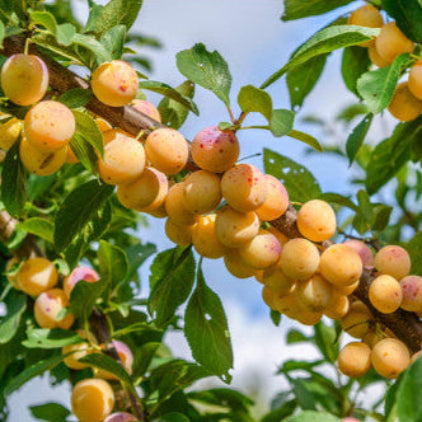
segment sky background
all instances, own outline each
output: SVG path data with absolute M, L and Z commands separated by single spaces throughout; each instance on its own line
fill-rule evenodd
M 151 78 L 176 87 L 185 79 L 177 72 L 174 55 L 181 50 L 190 48 L 197 42 L 203 42 L 209 51 L 216 50 L 227 60 L 233 77 L 231 96 L 235 115 L 239 113 L 236 103 L 237 94 L 243 85 L 251 84 L 258 86 L 270 75 L 284 64 L 295 49 L 315 32 L 339 15 L 339 11 L 328 15 L 285 23 L 280 20 L 283 9 L 282 0 L 145 0 L 141 14 L 132 31 L 158 37 L 163 44 L 162 50 L 145 49 L 141 51 L 153 61 Z M 269 312 L 261 298 L 261 285 L 253 280 L 238 280 L 228 274 L 221 260 L 204 260 L 205 276 L 210 287 L 221 296 L 227 314 L 234 350 L 233 386 L 247 392 L 256 392 L 262 399 L 262 404 L 268 406 L 270 399 L 286 385 L 282 377 L 273 375 L 282 361 L 291 358 L 312 358 L 316 351 L 311 347 L 285 345 L 286 332 L 296 324 L 285 317 L 280 327 L 275 327 L 268 316 Z M 297 141 L 286 138 L 275 138 L 265 131 L 251 131 L 239 132 L 243 157 L 262 151 L 263 147 L 272 149 L 308 167 L 319 181 L 323 191 L 354 193 L 348 181 L 357 173 L 347 167 L 346 161 L 328 154 L 305 154 L 305 148 Z M 323 76 L 298 115 L 295 128 L 313 133 L 324 144 L 333 142 L 314 127 L 301 123 L 300 118 L 310 114 L 332 120 L 342 108 L 356 101 L 345 88 L 340 76 L 340 54 L 333 54 L 328 60 Z M 51 389 L 45 376 L 28 384 L 18 392 L 13 394 L 9 401 L 11 412 L 10 422 L 22 422 L 31 420 L 27 406 L 53 401 L 69 406 L 70 390 L 67 385 Z M 200 109 L 200 117 L 191 114 L 181 131 L 190 140 L 204 127 L 229 120 L 225 106 L 211 93 L 199 87 L 194 98 Z M 142 228 L 139 233 L 141 240 L 156 242 L 159 252 L 173 246 L 164 236 L 164 221 L 151 218 L 149 228 Z M 275 108 L 289 108 L 288 94 L 284 78 L 267 90 L 272 96 Z M 171 334 L 166 339 L 175 355 L 191 360 L 189 349 L 183 336 Z M 377 120 L 369 137 L 387 132 L 393 124 L 390 118 Z M 86 6 L 84 1 L 75 0 L 74 4 L 82 20 L 86 19 Z M 141 270 L 141 275 L 146 286 L 149 273 L 150 259 Z M 344 146 L 348 134 L 343 131 L 335 141 Z M 258 116 L 246 120 L 247 124 L 263 124 Z M 262 169 L 262 157 L 247 160 Z M 148 99 L 157 105 L 161 97 L 147 94 Z M 346 12 L 355 8 L 362 2 L 357 1 L 351 6 L 342 9 Z

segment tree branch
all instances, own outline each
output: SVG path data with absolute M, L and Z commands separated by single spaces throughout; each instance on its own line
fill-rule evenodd
M 422 341 L 422 323 L 415 314 L 400 310 L 390 314 L 383 314 L 377 311 L 371 304 L 368 297 L 368 289 L 374 277 L 372 273 L 365 271 L 358 288 L 353 294 L 367 305 L 375 319 L 388 328 L 414 352 L 420 350 Z M 94 98 L 85 107 L 114 125 L 118 127 L 136 137 L 142 130 L 144 138 L 156 128 L 165 126 L 129 106 L 117 108 L 106 106 Z M 30 45 L 30 54 L 36 54 L 45 61 L 49 70 L 51 88 L 59 93 L 63 93 L 74 88 L 90 89 L 89 83 L 48 56 L 38 51 L 35 45 Z M 286 213 L 278 219 L 269 223 L 290 238 L 301 237 L 296 225 L 296 211 L 291 205 Z M 4 38 L 3 47 L 0 53 L 7 56 L 23 52 L 25 44 L 25 39 L 15 36 Z M 8 220 L 7 213 L 3 212 L 3 216 L 0 215 L 0 239 L 9 238 L 11 234 L 13 224 Z M 191 157 L 185 169 L 192 171 L 198 169 Z

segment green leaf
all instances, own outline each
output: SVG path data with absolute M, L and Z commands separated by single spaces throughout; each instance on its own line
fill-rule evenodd
M 315 336 L 315 340 L 316 344 L 323 355 L 331 364 L 335 363 L 337 359 L 339 351 L 339 345 L 336 333 L 334 326 L 328 326 L 321 322 L 314 326 Z
M 382 0 L 382 6 L 391 17 L 396 21 L 397 25 L 408 38 L 415 42 L 422 43 L 422 29 L 420 25 L 422 18 L 422 5 L 420 0 Z
M 238 103 L 241 108 L 243 112 L 258 112 L 264 116 L 267 120 L 269 124 L 271 122 L 273 110 L 273 105 L 271 97 L 268 93 L 252 85 L 242 86 L 238 95 Z
M 282 404 L 281 406 L 267 414 L 262 418 L 261 422 L 279 422 L 283 420 L 285 420 L 286 417 L 291 415 L 296 409 L 298 404 L 297 405 L 297 400 L 293 399 Z
M 230 102 L 229 97 L 232 79 L 227 63 L 221 55 L 216 51 L 212 52 L 208 52 L 204 44 L 200 43 L 195 45 L 192 49 L 180 51 L 176 56 L 178 69 L 186 78 L 203 87 L 210 90 L 228 106 Z
M 151 291 L 148 303 L 148 307 L 150 314 L 155 316 L 155 321 L 158 327 L 162 327 L 166 325 L 174 315 L 178 307 L 187 300 L 193 286 L 195 275 L 195 260 L 191 248 L 174 248 L 158 254 L 151 266 L 150 285 Z
M 103 240 L 100 240 L 100 245 L 98 251 L 98 255 L 101 279 L 103 281 L 109 286 L 115 286 L 121 282 L 126 280 L 129 266 L 128 258 L 122 249 Z
M 189 419 L 184 415 L 180 413 L 172 412 L 170 413 L 168 413 L 162 416 L 157 419 L 157 422 L 190 422 L 190 419 Z
M 23 345 L 28 348 L 34 348 L 49 349 L 60 348 L 65 346 L 80 343 L 84 340 L 75 332 L 70 330 L 54 329 L 47 329 L 31 328 L 27 330 L 27 339 L 22 342 Z
M 350 208 L 351 209 L 357 213 L 361 212 L 360 211 L 359 207 L 354 203 L 349 198 L 339 194 L 335 193 L 324 193 L 320 195 L 320 199 L 322 199 L 327 202 L 332 203 Z
M 126 38 L 127 30 L 125 25 L 118 25 L 105 32 L 101 37 L 100 41 L 104 46 L 109 53 L 112 59 L 121 59 L 123 54 L 124 46 Z
M 355 0 L 305 0 L 307 1 L 299 0 L 284 0 L 284 13 L 282 19 L 285 21 L 300 19 L 306 17 L 324 14 L 330 11 L 346 5 L 350 3 Z
M 88 143 L 90 143 L 95 150 L 103 157 L 103 136 L 101 131 L 98 126 L 95 122 L 93 118 L 88 114 L 77 110 L 72 110 L 75 118 L 76 124 L 76 131 L 82 135 Z
M 67 355 L 58 354 L 47 359 L 38 361 L 32 365 L 26 368 L 16 376 L 10 380 L 10 381 L 6 386 L 3 391 L 4 395 L 7 396 L 18 389 L 27 382 L 36 376 L 41 375 L 45 372 L 52 369 L 58 365 Z
M 7 312 L 5 316 L 0 318 L 0 345 L 7 343 L 12 339 L 18 330 L 22 315 L 26 308 L 26 296 L 19 292 L 14 289 L 11 289 L 6 298 L 4 302 L 6 306 Z
M 162 123 L 174 129 L 179 129 L 183 124 L 188 116 L 189 112 L 189 108 L 184 106 L 176 101 L 166 97 L 162 99 L 158 106 L 158 109 L 161 115 Z M 194 95 L 195 91 L 195 84 L 190 81 L 186 81 L 182 83 L 182 84 L 175 88 L 175 90 L 185 97 L 192 99 Z
M 138 270 L 145 261 L 147 259 L 152 255 L 156 253 L 156 245 L 151 243 L 143 244 L 139 243 L 134 245 L 129 246 L 125 251 L 127 257 L 128 263 L 128 269 L 127 278 L 129 281 L 136 277 Z
M 285 74 L 288 70 L 305 62 L 317 56 L 329 53 L 335 50 L 349 46 L 361 44 L 363 42 L 368 41 L 379 34 L 379 29 L 368 28 L 351 25 L 335 25 L 324 28 L 314 35 L 303 44 L 296 51 L 291 58 L 289 62 L 267 79 L 261 86 L 262 90 L 276 81 Z
M 65 105 L 69 108 L 77 108 L 85 106 L 88 102 L 92 99 L 93 95 L 91 91 L 86 89 L 79 88 L 75 88 L 67 91 L 58 98 L 58 101 Z M 79 113 L 85 115 L 85 113 L 75 112 L 73 113 Z
M 74 134 L 74 135 L 69 144 L 70 147 L 73 152 L 80 161 L 83 166 L 91 173 L 97 175 L 97 165 L 98 157 L 92 145 L 88 142 L 86 137 L 82 133 L 78 132 Z
M 367 175 L 365 185 L 369 194 L 374 194 L 391 179 L 410 158 L 411 152 L 411 147 L 416 137 L 420 132 L 422 120 L 422 116 L 411 122 L 398 124 L 391 137 L 378 144 L 372 153 L 367 168 Z
M 130 376 L 122 366 L 112 358 L 104 354 L 98 353 L 94 353 L 86 356 L 78 360 L 79 361 L 101 369 L 108 371 L 128 386 L 132 386 L 132 381 Z
M 340 422 L 342 420 L 333 415 L 329 414 L 325 412 L 319 412 L 307 410 L 302 412 L 297 415 L 292 416 L 286 419 L 285 418 L 285 422 Z
M 98 64 L 109 61 L 111 60 L 111 56 L 104 46 L 92 36 L 87 35 L 83 34 L 75 33 L 72 39 L 72 43 L 83 47 L 90 51 L 96 60 Z
M 0 47 L 3 47 L 3 41 L 6 35 L 6 29 L 2 21 L 0 21 Z
M 353 130 L 349 136 L 346 143 L 346 149 L 347 155 L 349 159 L 349 167 L 352 164 L 360 148 L 363 144 L 372 122 L 374 116 L 372 113 L 368 113 Z
M 50 13 L 45 11 L 31 11 L 29 14 L 31 22 L 38 26 L 42 26 L 49 30 L 52 34 L 56 34 L 56 29 L 57 23 L 55 18 L 53 14 Z
M 270 127 L 271 132 L 274 136 L 279 137 L 284 136 L 288 134 L 292 131 L 294 122 L 295 114 L 294 112 L 286 109 L 276 109 L 278 110 L 273 110 Z
M 287 344 L 293 344 L 301 342 L 308 342 L 310 339 L 307 337 L 300 331 L 293 329 L 292 329 L 288 332 L 287 337 Z
M 56 403 L 46 403 L 46 404 L 35 406 L 31 406 L 30 409 L 32 416 L 35 418 L 49 422 L 65 422 L 67 417 L 72 413 L 69 410 L 60 404 Z
M 128 31 L 132 27 L 138 15 L 144 0 L 110 0 L 103 8 L 99 10 L 99 14 L 95 21 L 95 32 L 99 34 L 104 34 L 105 32 L 118 25 L 125 25 Z
M 270 317 L 272 321 L 275 326 L 279 326 L 281 321 L 282 316 L 280 312 L 275 310 L 270 309 Z
M 415 235 L 406 246 L 406 249 L 409 253 L 411 258 L 412 267 L 411 272 L 413 274 L 422 274 L 422 232 L 415 233 Z
M 233 356 L 229 330 L 225 313 L 218 295 L 207 286 L 201 268 L 199 268 L 197 276 L 197 286 L 188 303 L 185 314 L 185 319 L 184 332 L 192 352 L 194 359 L 214 374 L 219 376 L 224 382 L 229 383 L 231 379 L 229 371 L 233 366 Z
M 306 144 L 310 146 L 314 149 L 319 152 L 323 152 L 323 148 L 317 139 L 310 135 L 306 133 L 296 130 L 292 129 L 291 131 L 287 133 L 287 137 L 288 136 Z
M 197 115 L 200 115 L 197 107 L 190 97 L 184 95 L 175 89 L 164 83 L 149 80 L 139 82 L 139 88 L 149 90 L 158 93 L 167 97 L 179 103 Z
M 367 49 L 359 46 L 352 46 L 350 47 L 346 47 L 343 51 L 341 71 L 344 82 L 346 86 L 350 91 L 356 95 L 358 95 L 357 86 L 357 82 L 362 75 L 369 70 L 371 63 L 368 54 Z
M 290 159 L 275 152 L 264 148 L 264 164 L 265 172 L 272 175 L 280 180 L 285 186 L 289 193 L 290 200 L 294 202 L 305 202 L 309 200 L 317 198 L 322 194 L 318 183 L 312 174 L 304 167 Z
M 74 25 L 70 23 L 64 23 L 57 26 L 56 35 L 57 42 L 61 45 L 65 46 L 66 47 L 70 46 L 72 44 L 73 38 L 76 33 L 76 29 Z
M 319 55 L 300 65 L 293 67 L 287 74 L 286 80 L 289 91 L 291 107 L 294 109 L 302 106 L 305 99 L 313 89 L 318 81 L 324 69 L 327 58 L 327 55 Z
M 98 210 L 103 207 L 104 204 L 113 192 L 114 186 L 104 184 L 100 185 L 94 180 L 81 185 L 72 191 L 66 198 L 57 214 L 55 222 L 54 240 L 56 249 L 59 252 L 66 248 L 72 241 L 97 214 Z
M 106 280 L 100 279 L 99 281 L 93 282 L 88 282 L 84 280 L 79 280 L 75 285 L 71 292 L 69 310 L 76 318 L 85 319 L 89 316 L 98 299 L 100 298 L 107 286 Z
M 410 58 L 410 55 L 406 53 L 398 56 L 395 60 L 392 65 L 382 68 L 364 73 L 359 79 L 357 83 L 357 88 L 360 95 L 366 103 L 369 111 L 375 114 L 379 113 L 387 107 L 390 103 L 396 88 L 399 79 L 402 71 L 415 60 Z
M 16 227 L 18 230 L 22 230 L 32 234 L 45 240 L 51 243 L 55 242 L 53 238 L 54 228 L 54 224 L 50 221 L 44 218 L 37 217 L 33 217 L 25 220 L 19 223 Z
M 2 201 L 7 211 L 13 216 L 22 216 L 27 198 L 26 185 L 26 181 L 24 169 L 19 157 L 19 149 L 20 139 L 14 143 L 7 153 L 5 158 L 1 175 L 2 182 L 1 191 Z
M 417 359 L 404 374 L 399 385 L 396 398 L 398 417 L 400 422 L 412 422 L 422 420 L 422 403 L 420 399 L 420 393 L 422 386 L 422 359 Z
M 375 210 L 375 219 L 373 224 L 372 225 L 372 230 L 375 231 L 380 232 L 384 230 L 387 226 L 390 220 L 391 214 L 393 210 L 393 208 L 389 206 L 383 205 L 379 205 Z

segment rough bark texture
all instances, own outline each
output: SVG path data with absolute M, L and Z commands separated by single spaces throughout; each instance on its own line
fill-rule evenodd
M 407 344 L 412 353 L 421 348 L 422 340 L 422 323 L 415 314 L 400 310 L 390 314 L 383 314 L 377 311 L 370 303 L 368 297 L 368 288 L 373 279 L 373 275 L 365 270 L 359 286 L 354 295 L 367 305 L 376 320 L 390 329 L 400 339 Z M 129 106 L 117 108 L 110 107 L 101 103 L 94 97 L 85 107 L 108 121 L 113 125 L 120 128 L 137 137 L 141 131 L 144 137 L 157 127 L 166 127 Z M 60 94 L 74 88 L 90 89 L 89 83 L 47 56 L 39 53 L 33 44 L 29 50 L 42 57 L 49 69 L 51 88 Z M 300 237 L 296 224 L 296 211 L 291 205 L 286 213 L 278 219 L 269 223 L 290 238 Z M 4 39 L 2 54 L 8 56 L 23 52 L 25 40 L 15 36 Z M 10 237 L 16 224 L 6 212 L 1 212 L 0 217 L 0 239 L 4 241 Z M 186 168 L 191 171 L 197 168 L 191 159 Z M 35 242 L 31 244 L 36 247 Z

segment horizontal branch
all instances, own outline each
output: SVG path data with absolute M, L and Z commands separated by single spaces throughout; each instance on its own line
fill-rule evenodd
M 365 270 L 359 286 L 354 295 L 367 305 L 375 320 L 387 327 L 414 352 L 420 350 L 422 342 L 422 324 L 416 314 L 400 310 L 390 314 L 383 314 L 376 310 L 371 304 L 368 297 L 368 289 L 374 277 L 372 273 Z M 136 137 L 141 131 L 146 136 L 158 127 L 167 127 L 129 106 L 115 108 L 103 104 L 94 97 L 85 107 L 114 125 Z M 90 89 L 89 83 L 48 56 L 38 51 L 35 45 L 30 45 L 30 52 L 39 56 L 46 62 L 49 72 L 51 88 L 60 94 L 75 88 Z M 296 211 L 291 204 L 286 213 L 278 219 L 269 223 L 289 238 L 301 237 L 296 225 Z M 0 52 L 7 57 L 24 51 L 25 39 L 15 36 L 4 38 L 3 48 Z M 0 239 L 10 237 L 11 226 L 8 222 L 6 215 L 0 216 Z M 197 170 L 196 166 L 190 157 L 189 163 L 185 168 L 190 171 Z

